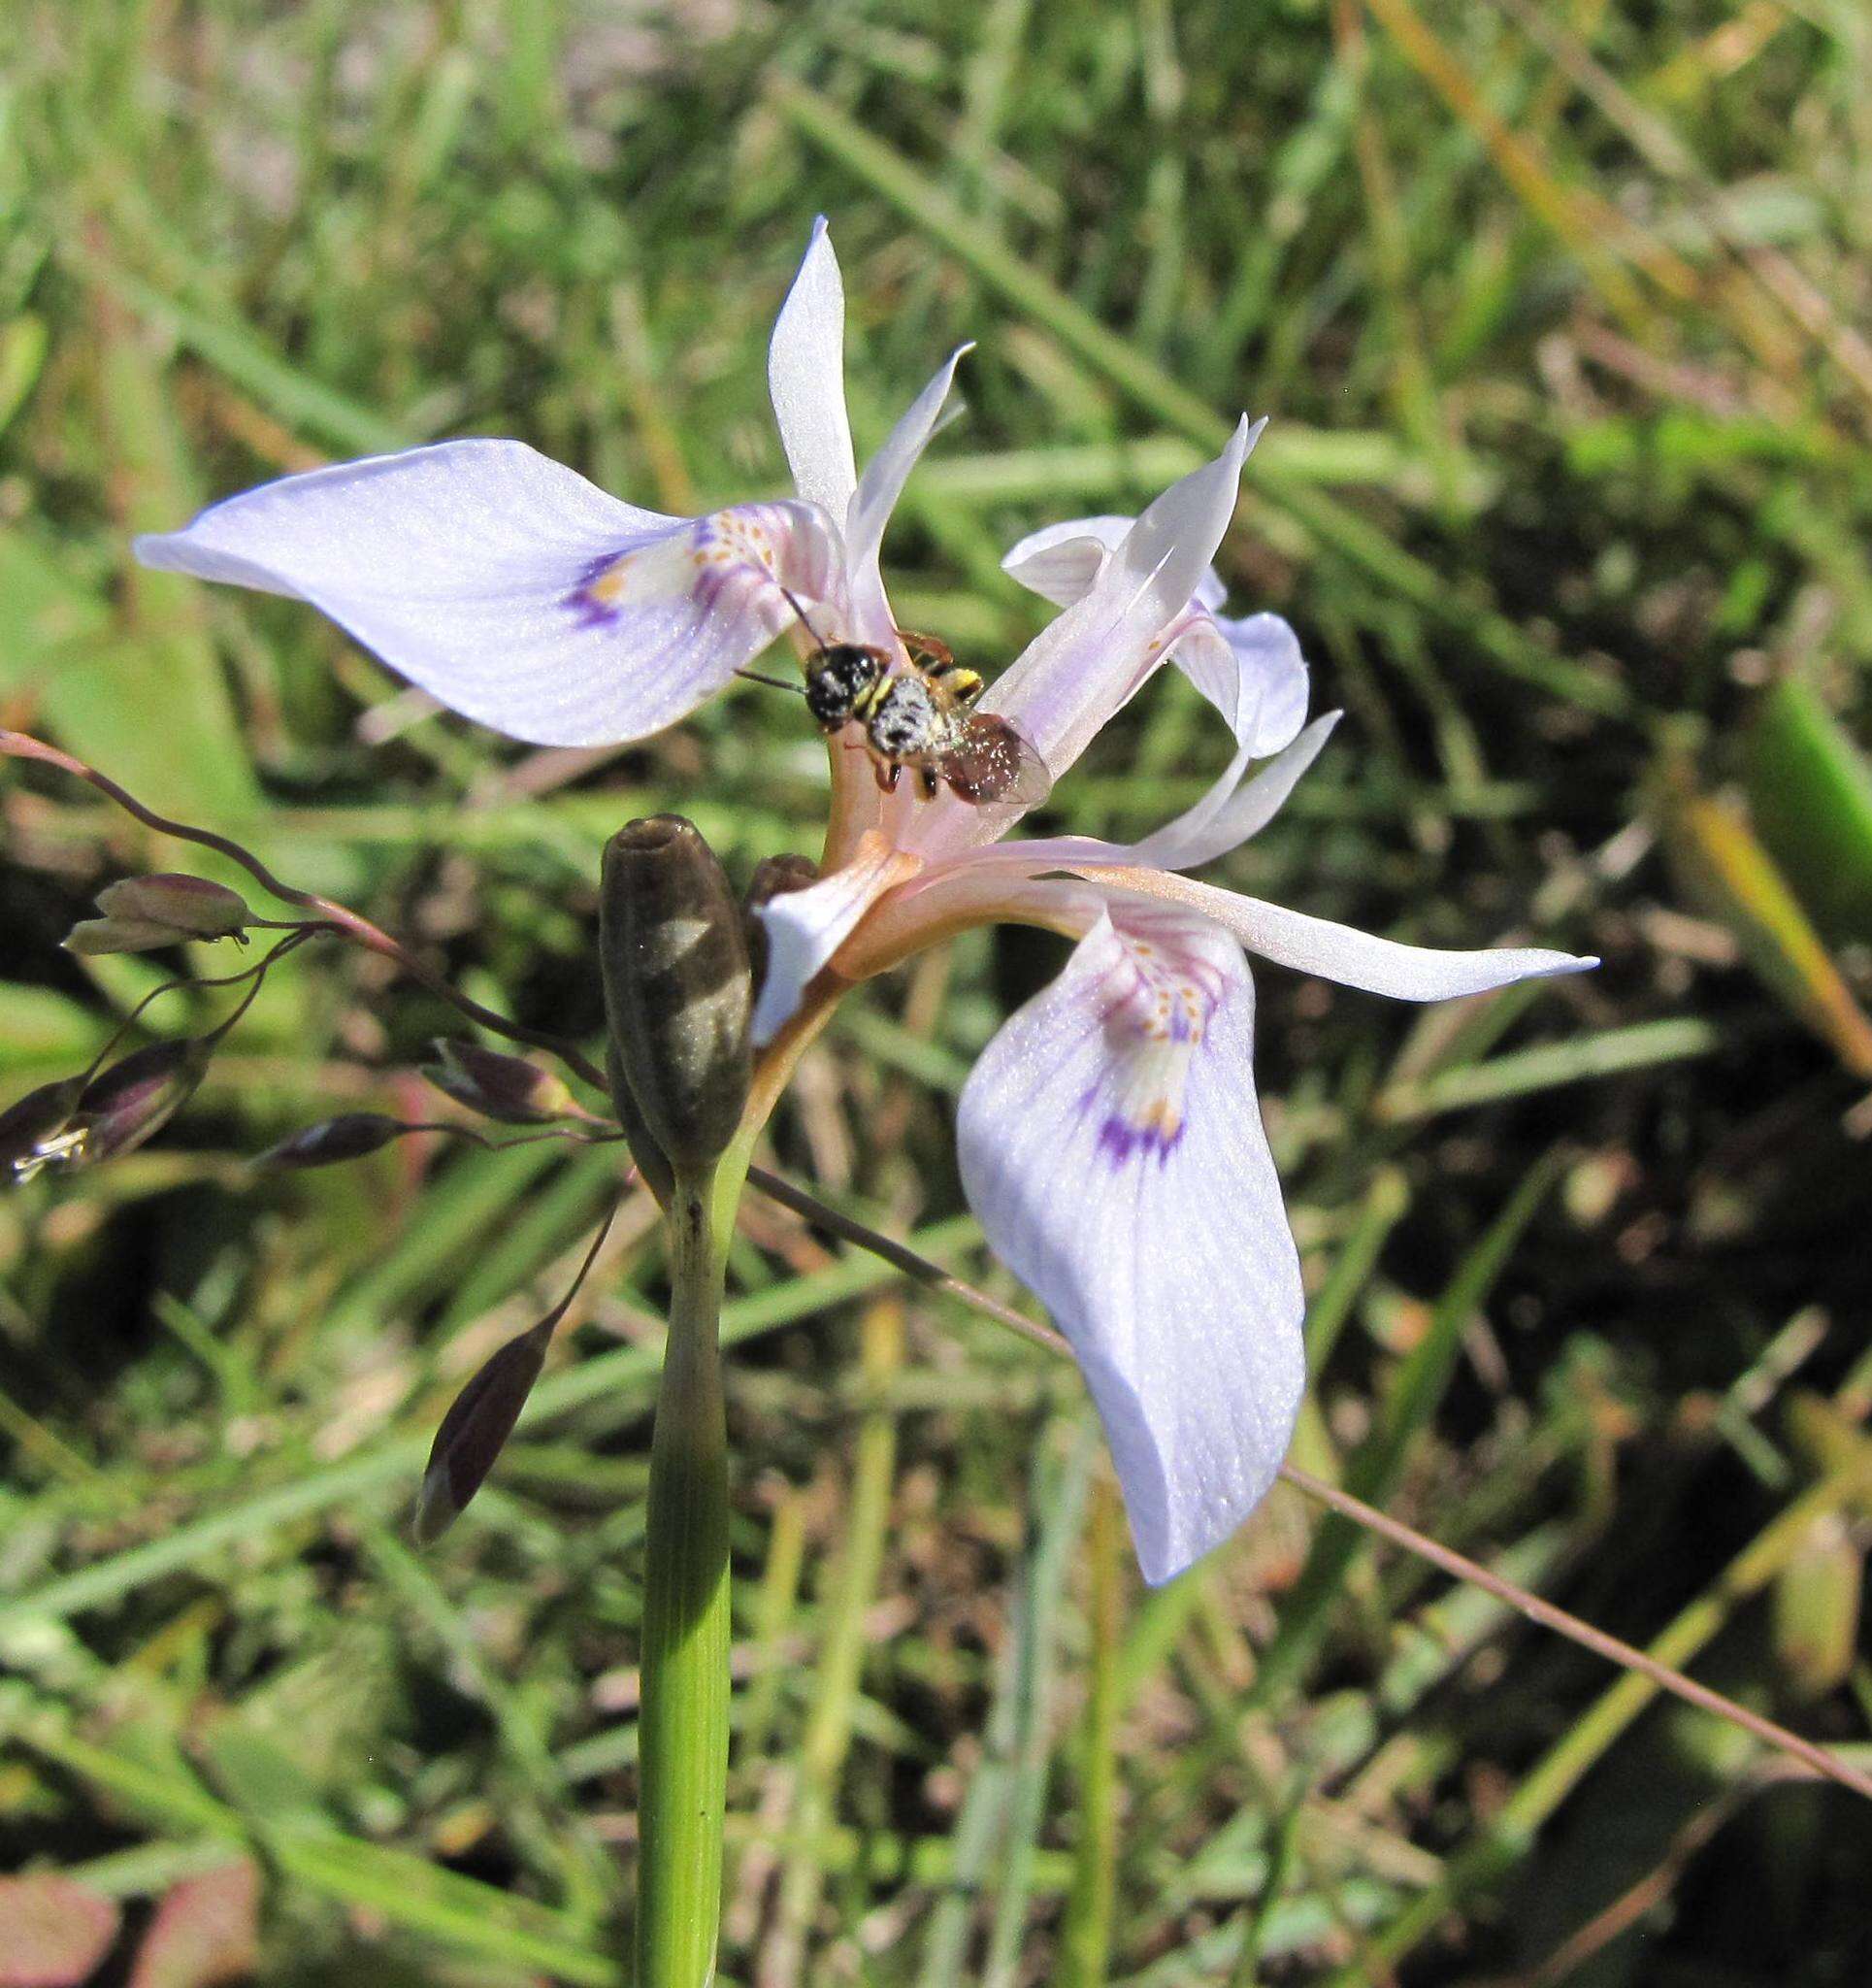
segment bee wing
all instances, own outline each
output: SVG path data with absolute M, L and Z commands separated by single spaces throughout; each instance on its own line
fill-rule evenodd
M 1051 792 L 1053 778 L 1035 747 L 1010 721 L 991 713 L 971 713 L 957 745 L 944 756 L 938 771 L 960 798 L 977 805 L 1010 805 L 1029 809 L 1042 803 Z
M 899 628 L 897 633 L 913 664 L 922 667 L 933 667 L 939 671 L 953 666 L 955 661 L 952 650 L 936 637 Z

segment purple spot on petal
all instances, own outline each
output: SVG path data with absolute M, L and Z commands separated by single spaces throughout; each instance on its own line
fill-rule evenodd
M 587 563 L 580 573 L 577 585 L 564 597 L 563 605 L 577 614 L 580 628 L 589 629 L 610 626 L 619 619 L 621 609 L 617 602 L 606 599 L 596 590 L 623 554 L 613 552 L 601 555 Z
M 1151 1121 L 1143 1124 L 1134 1123 L 1114 1112 L 1107 1115 L 1100 1127 L 1097 1149 L 1115 1169 L 1125 1166 L 1135 1156 L 1146 1158 L 1155 1155 L 1160 1165 L 1165 1165 L 1181 1141 L 1185 1128 L 1181 1117 L 1166 1125 L 1161 1114 L 1154 1115 Z

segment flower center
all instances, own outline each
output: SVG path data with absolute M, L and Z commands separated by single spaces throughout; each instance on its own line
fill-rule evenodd
M 1186 1093 L 1192 1057 L 1200 1046 L 1229 981 L 1225 966 L 1207 956 L 1199 936 L 1147 911 L 1129 909 L 1096 996 L 1110 1057 L 1103 1080 L 1085 1094 L 1084 1109 L 1100 1113 L 1099 1151 L 1115 1166 L 1153 1156 L 1165 1163 L 1179 1142 L 1187 1123 Z

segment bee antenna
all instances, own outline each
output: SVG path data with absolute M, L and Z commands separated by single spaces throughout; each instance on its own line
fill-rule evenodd
M 822 649 L 829 646 L 824 638 L 820 636 L 798 597 L 783 583 L 776 580 L 776 584 L 794 613 L 816 646 Z
M 805 686 L 743 668 L 736 672 L 737 676 L 745 679 L 805 696 Z

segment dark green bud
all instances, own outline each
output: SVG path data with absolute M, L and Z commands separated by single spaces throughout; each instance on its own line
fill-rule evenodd
M 631 1136 L 634 1121 L 674 1172 L 707 1169 L 722 1155 L 739 1125 L 752 1074 L 748 1029 L 753 988 L 739 907 L 719 862 L 692 823 L 664 814 L 627 824 L 606 847 L 600 906 L 600 951 L 620 1121 Z M 652 1173 L 634 1138 L 632 1149 L 648 1179 Z
M 241 894 L 209 879 L 185 874 L 165 873 L 123 879 L 105 888 L 95 902 L 109 919 L 138 921 L 168 928 L 173 936 L 212 940 L 240 935 L 252 916 Z
M 625 1076 L 614 1039 L 608 1028 L 606 1051 L 606 1068 L 613 1108 L 628 1149 L 642 1179 L 662 1207 L 668 1209 L 673 1202 L 674 1182 L 671 1165 L 640 1110 Z

